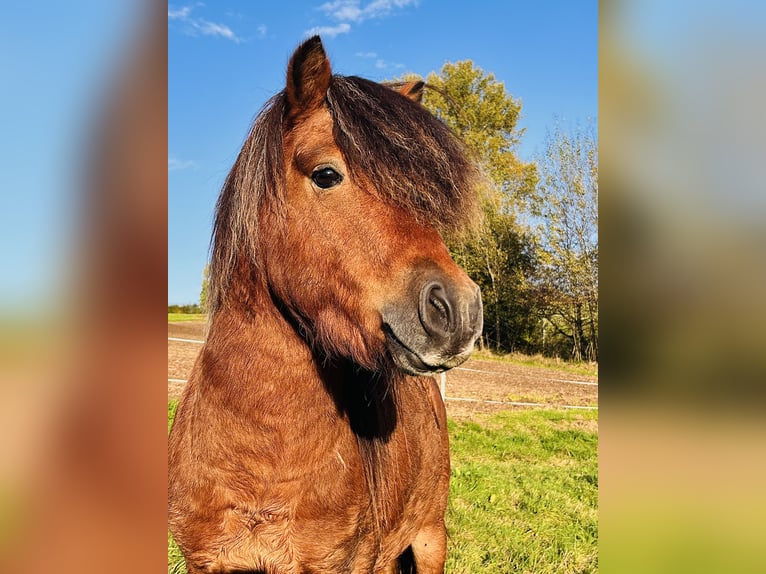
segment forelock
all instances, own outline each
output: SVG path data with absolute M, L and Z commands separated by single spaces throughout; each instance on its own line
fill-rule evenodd
M 479 179 L 478 171 L 467 150 L 447 126 L 419 104 L 388 87 L 359 77 L 335 75 L 332 79 L 328 92 L 328 104 L 334 119 L 334 137 L 352 173 L 364 175 L 373 185 L 371 192 L 411 213 L 420 221 L 431 224 L 441 231 L 455 231 L 473 222 L 477 211 L 477 187 Z

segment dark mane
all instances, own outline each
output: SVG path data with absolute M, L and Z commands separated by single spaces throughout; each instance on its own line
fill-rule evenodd
M 381 200 L 398 206 L 424 223 L 429 223 L 442 232 L 456 232 L 473 223 L 477 213 L 477 194 L 478 172 L 466 149 L 448 127 L 424 108 L 389 87 L 359 77 L 333 75 L 327 94 L 327 102 L 334 121 L 334 137 L 352 174 L 363 174 L 372 182 L 372 190 Z M 238 265 L 260 266 L 258 227 L 259 216 L 264 208 L 280 214 L 284 199 L 284 167 L 282 163 L 283 119 L 286 109 L 286 96 L 283 90 L 267 102 L 257 117 L 225 182 L 216 207 L 211 250 L 209 301 L 211 316 L 221 307 L 226 290 Z
M 282 151 L 282 124 L 286 106 L 286 97 L 284 90 L 267 101 L 258 115 L 225 181 L 216 205 L 211 247 L 211 257 L 209 279 L 209 310 L 210 318 L 222 306 L 227 288 L 238 265 L 247 264 L 260 267 L 260 255 L 258 231 L 259 216 L 267 195 L 272 209 L 280 211 L 283 203 L 285 179 Z
M 424 108 L 386 86 L 355 76 L 346 77 L 335 75 L 332 80 L 328 92 L 329 107 L 335 121 L 334 132 L 336 142 L 352 172 L 363 173 L 372 180 L 374 191 L 385 201 L 396 204 L 414 215 L 421 221 L 430 223 L 441 231 L 456 231 L 472 220 L 476 206 L 477 171 L 465 148 L 448 127 Z

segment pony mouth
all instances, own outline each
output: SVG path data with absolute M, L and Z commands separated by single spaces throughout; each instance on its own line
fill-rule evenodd
M 395 364 L 406 373 L 417 376 L 430 375 L 441 373 L 457 366 L 467 360 L 473 349 L 473 345 L 465 352 L 449 357 L 445 360 L 438 355 L 434 357 L 438 362 L 430 360 L 411 348 L 400 339 L 389 325 L 384 323 L 383 328 L 389 350 Z

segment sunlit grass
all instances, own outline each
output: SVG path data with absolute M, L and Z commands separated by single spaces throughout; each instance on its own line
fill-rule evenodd
M 472 354 L 472 358 L 484 360 L 490 360 L 537 368 L 555 369 L 568 372 L 590 376 L 598 376 L 598 364 L 593 362 L 576 362 L 566 361 L 559 358 L 546 357 L 540 354 L 532 355 L 527 355 L 520 353 L 509 353 L 500 355 L 488 350 L 477 350 Z
M 168 322 L 203 322 L 207 320 L 207 314 L 197 314 L 175 313 L 168 313 Z
M 482 572 L 486 573 L 533 572 L 537 574 L 596 572 L 597 568 L 597 494 L 598 490 L 597 457 L 597 412 L 508 411 L 489 417 L 481 424 L 450 421 L 452 474 L 447 521 L 449 537 L 447 571 L 454 573 Z

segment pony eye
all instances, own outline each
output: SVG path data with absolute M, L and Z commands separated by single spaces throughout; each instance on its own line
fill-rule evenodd
M 312 177 L 311 175 L 312 180 L 319 188 L 326 189 L 333 187 L 339 184 L 344 179 L 341 175 L 333 169 L 329 167 L 323 167 L 313 172 Z

